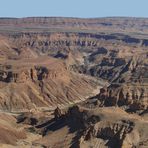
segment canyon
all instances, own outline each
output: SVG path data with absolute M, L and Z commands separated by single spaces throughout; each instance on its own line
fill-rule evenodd
M 37 17 L 30 18 L 0 18 L 0 116 L 2 116 L 0 128 L 5 134 L 1 136 L 0 141 L 2 147 L 51 147 L 53 148 L 68 147 L 120 148 L 131 148 L 135 147 L 144 148 L 148 147 L 148 131 L 147 127 L 148 103 L 148 25 L 148 19 L 144 18 L 123 18 L 125 17 L 86 19 L 71 18 Z M 8 138 L 6 135 L 7 131 L 3 124 L 4 123 L 11 129 Z M 7 123 L 10 117 L 12 124 Z M 20 130 L 15 127 L 19 126 Z

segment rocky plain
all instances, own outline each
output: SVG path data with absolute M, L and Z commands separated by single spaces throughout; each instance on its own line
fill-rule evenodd
M 0 147 L 5 148 L 101 148 L 148 148 L 148 19 L 144 18 L 128 18 L 124 17 L 106 18 L 86 19 L 54 17 L 31 17 L 29 18 L 0 18 Z

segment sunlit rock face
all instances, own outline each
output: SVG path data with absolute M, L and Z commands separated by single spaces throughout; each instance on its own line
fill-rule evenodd
M 132 148 L 137 147 L 141 148 L 148 147 L 147 139 L 148 131 L 147 127 L 148 99 L 148 24 L 148 19 L 140 18 L 111 18 L 89 19 L 63 18 L 34 17 L 30 18 L 22 18 L 18 19 L 4 18 L 0 18 L 0 105 L 1 117 L 0 128 L 2 132 L 0 132 L 0 141 L 6 148 L 8 144 L 20 147 L 26 146 L 27 147 L 63 147 L 67 148 L 72 147 L 88 148 L 92 147 L 111 148 Z M 5 136 L 8 131 L 9 128 L 9 139 Z M 7 124 L 10 120 L 12 123 Z

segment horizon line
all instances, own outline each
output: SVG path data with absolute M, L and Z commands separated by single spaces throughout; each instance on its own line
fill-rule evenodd
M 144 17 L 134 16 L 109 16 L 95 17 L 80 17 L 66 16 L 31 16 L 17 17 L 13 17 L 9 16 L 11 17 L 7 16 L 6 17 L 4 16 L 1 17 L 0 15 L 0 19 L 18 19 L 33 18 L 67 18 L 71 19 L 69 18 L 76 19 L 96 19 L 111 18 L 131 18 L 135 19 L 133 18 L 138 19 L 148 19 L 148 17 Z

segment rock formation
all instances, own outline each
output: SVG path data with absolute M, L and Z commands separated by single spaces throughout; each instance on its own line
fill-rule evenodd
M 33 109 L 34 107 L 39 108 L 43 107 L 46 108 L 53 108 L 58 105 L 66 105 L 71 104 L 78 101 L 83 100 L 93 94 L 93 90 L 97 89 L 97 81 L 89 76 L 85 76 L 71 72 L 67 68 L 65 64 L 62 61 L 44 56 L 45 57 L 37 58 L 29 60 L 17 60 L 15 61 L 11 60 L 7 60 L 7 63 L 3 64 L 2 71 L 1 69 L 0 76 L 1 74 L 0 81 L 1 85 L 0 94 L 1 101 L 0 102 L 0 108 L 4 110 L 14 111 L 29 110 Z
M 14 124 L 6 126 L 0 124 L 3 134 L 9 130 L 10 138 L 14 137 L 14 142 L 5 140 L 7 138 L 1 133 L 1 137 L 0 143 L 14 145 L 31 147 L 80 147 L 85 148 L 90 147 L 105 148 L 109 147 L 114 148 L 131 148 L 136 147 L 143 148 L 148 146 L 147 140 L 148 131 L 147 126 L 148 94 L 148 27 L 148 19 L 144 18 L 111 18 L 89 19 L 65 18 L 34 17 L 30 18 L 0 18 L 0 111 L 10 117 Z M 21 133 L 12 125 L 22 126 Z M 14 123 L 14 117 L 16 117 L 18 123 Z M 2 122 L 6 123 L 8 120 Z

